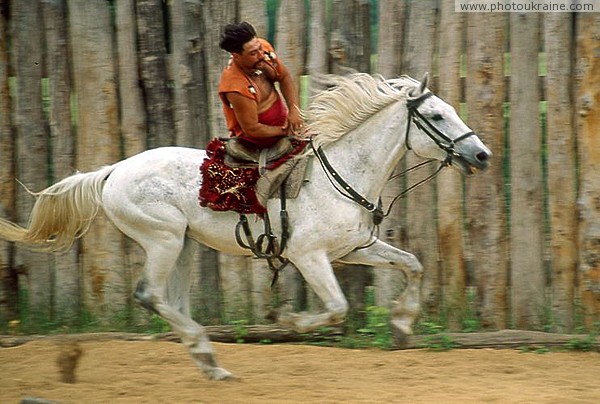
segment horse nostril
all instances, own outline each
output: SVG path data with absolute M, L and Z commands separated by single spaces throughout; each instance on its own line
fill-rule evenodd
M 484 151 L 483 151 L 476 154 L 476 157 L 479 162 L 486 162 L 489 158 L 490 157 L 488 153 Z

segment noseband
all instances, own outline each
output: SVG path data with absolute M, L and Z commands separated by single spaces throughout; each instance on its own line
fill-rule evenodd
M 416 98 L 407 101 L 408 116 L 407 123 L 407 127 L 405 135 L 405 144 L 408 150 L 412 150 L 409 140 L 409 135 L 412 122 L 432 140 L 435 142 L 438 147 L 447 153 L 447 157 L 443 164 L 448 165 L 452 162 L 453 157 L 457 157 L 461 156 L 453 149 L 457 143 L 475 134 L 473 131 L 461 135 L 454 139 L 450 138 L 443 133 L 432 123 L 418 111 L 419 106 L 428 98 L 434 95 L 432 92 L 427 92 Z

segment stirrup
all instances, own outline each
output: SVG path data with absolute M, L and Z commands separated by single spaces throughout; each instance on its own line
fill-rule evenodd
M 277 238 L 272 232 L 268 211 L 264 213 L 265 231 L 255 240 L 252 234 L 246 215 L 242 213 L 235 229 L 235 235 L 238 245 L 243 248 L 251 250 L 256 258 L 266 259 L 270 269 L 273 273 L 273 278 L 271 284 L 271 288 L 275 285 L 279 277 L 279 273 L 287 266 L 289 260 L 281 256 L 286 247 L 289 234 L 289 219 L 286 208 L 285 187 L 285 180 L 280 187 L 280 194 L 281 208 L 280 215 L 282 231 L 281 236 L 281 243 L 278 243 Z M 242 231 L 243 231 L 246 241 L 242 239 Z M 278 266 L 275 261 L 279 262 Z

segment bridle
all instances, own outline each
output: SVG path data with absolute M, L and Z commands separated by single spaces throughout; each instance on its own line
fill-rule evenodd
M 408 150 L 412 150 L 409 140 L 409 135 L 412 122 L 432 140 L 436 143 L 439 148 L 446 152 L 446 157 L 441 163 L 435 172 L 406 189 L 394 198 L 384 214 L 380 197 L 377 204 L 369 201 L 348 184 L 339 174 L 330 163 L 321 147 L 315 148 L 312 137 L 310 141 L 311 146 L 330 182 L 341 195 L 353 201 L 372 213 L 374 226 L 377 226 L 389 215 L 394 204 L 397 200 L 406 196 L 409 192 L 431 180 L 445 167 L 449 166 L 455 157 L 461 157 L 460 153 L 455 153 L 455 145 L 475 134 L 472 130 L 459 136 L 455 139 L 450 138 L 442 132 L 424 116 L 418 110 L 419 106 L 428 98 L 432 96 L 432 92 L 427 92 L 418 97 L 407 100 L 408 117 L 405 135 L 405 144 Z M 400 177 L 436 160 L 430 159 L 406 170 L 392 178 Z
M 412 150 L 409 140 L 410 127 L 412 122 L 432 140 L 435 142 L 438 147 L 447 153 L 447 157 L 444 161 L 445 165 L 450 165 L 452 161 L 453 157 L 460 157 L 460 154 L 456 153 L 454 148 L 457 143 L 466 139 L 475 134 L 473 131 L 468 132 L 459 136 L 455 139 L 451 139 L 442 132 L 424 116 L 418 110 L 419 106 L 428 98 L 434 95 L 432 92 L 426 92 L 420 96 L 407 101 L 408 116 L 408 120 L 405 136 L 405 144 L 408 150 Z

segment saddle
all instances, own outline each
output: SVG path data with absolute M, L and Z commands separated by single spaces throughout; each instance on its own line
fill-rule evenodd
M 225 146 L 226 154 L 224 163 L 232 167 L 241 167 L 256 165 L 257 163 L 262 176 L 266 170 L 267 164 L 275 162 L 292 151 L 294 147 L 289 137 L 281 137 L 272 147 L 260 149 L 252 144 L 236 138 L 232 138 L 228 139 Z
M 271 197 L 278 197 L 281 185 L 284 184 L 285 197 L 292 199 L 296 198 L 303 183 L 306 179 L 306 175 L 309 159 L 305 158 L 301 159 L 291 158 L 281 164 L 276 164 L 287 155 L 293 152 L 296 146 L 289 137 L 283 137 L 275 143 L 272 147 L 260 149 L 249 143 L 237 138 L 228 138 L 225 145 L 226 154 L 223 162 L 230 167 L 258 167 L 260 176 L 255 185 L 255 191 L 257 199 L 262 206 L 266 206 L 267 200 Z

